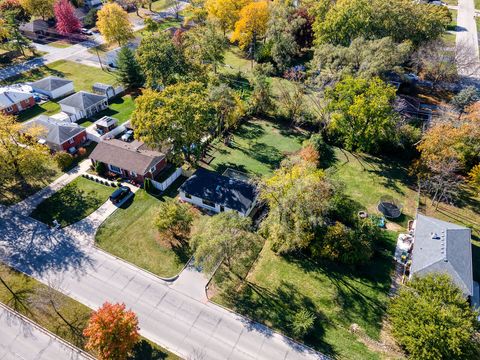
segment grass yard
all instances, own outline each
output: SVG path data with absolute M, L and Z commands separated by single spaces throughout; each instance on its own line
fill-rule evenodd
M 454 31 L 456 30 L 457 22 L 457 10 L 451 9 L 449 10 L 451 14 L 452 20 L 451 22 L 447 28 L 449 30 Z
M 62 227 L 67 226 L 81 220 L 89 215 L 93 212 L 105 202 L 115 188 L 100 184 L 82 177 L 79 177 L 72 182 L 38 205 L 31 215 L 34 218 L 47 224 L 52 225 L 55 219 L 60 223 Z
M 370 213 L 378 213 L 377 208 L 380 197 L 384 195 L 389 195 L 399 200 L 403 206 L 403 215 L 396 222 L 402 226 L 394 229 L 401 231 L 407 226 L 407 220 L 415 216 L 417 205 L 417 197 L 416 188 L 412 178 L 407 175 L 408 169 L 405 165 L 393 160 L 389 159 L 384 160 L 373 156 L 365 155 L 355 155 L 342 149 L 334 148 L 333 158 L 329 160 L 331 166 L 327 171 L 333 178 L 338 180 L 345 184 L 346 193 L 353 200 Z
M 58 48 L 66 48 L 71 46 L 74 45 L 65 40 L 55 40 L 57 41 L 50 42 L 49 41 L 48 46 L 50 46 Z
M 14 77 L 8 79 L 6 82 L 11 83 L 34 81 L 50 75 L 66 78 L 74 82 L 75 91 L 85 90 L 90 92 L 92 85 L 96 82 L 101 82 L 111 84 L 117 83 L 114 74 L 96 67 L 87 66 L 77 63 L 64 60 L 60 60 L 49 64 L 26 72 Z
M 41 189 L 46 186 L 62 174 L 53 160 L 52 157 L 48 162 L 46 166 L 46 172 L 42 174 L 42 178 L 38 180 L 27 179 L 28 186 L 29 186 L 28 190 L 21 189 L 19 185 L 11 184 L 5 184 L 0 193 L 0 204 L 5 205 L 11 205 L 23 200 L 24 199 L 40 190 Z
M 480 10 L 480 0 L 474 0 L 475 9 L 476 9 Z
M 279 165 L 285 156 L 299 150 L 305 137 L 303 133 L 292 130 L 282 126 L 282 125 L 264 120 L 255 119 L 251 120 L 244 124 L 235 132 L 232 143 L 229 147 L 225 146 L 222 142 L 218 141 L 213 144 L 209 154 L 214 157 L 209 166 L 213 169 L 222 173 L 227 168 L 231 168 L 254 175 L 262 176 L 271 174 Z
M 64 295 L 48 289 L 48 287 L 29 277 L 12 269 L 0 264 L 0 276 L 13 292 L 13 294 L 9 291 L 4 284 L 0 284 L 0 301 L 19 312 L 63 339 L 75 345 L 80 348 L 84 348 L 85 342 L 82 332 L 86 325 L 91 313 L 91 309 L 76 301 Z M 131 360 L 180 360 L 177 356 L 158 346 L 143 339 L 134 350 Z M 46 297 L 50 297 L 54 293 L 58 311 L 68 324 L 55 312 L 50 304 L 47 305 Z
M 23 122 L 33 118 L 40 115 L 52 115 L 60 112 L 60 105 L 56 102 L 48 101 L 42 104 L 37 104 L 31 108 L 21 112 L 17 117 L 17 121 Z
M 92 119 L 92 123 L 97 120 L 104 116 L 108 116 L 113 117 L 119 120 L 118 124 L 121 124 L 125 122 L 130 119 L 132 113 L 135 107 L 135 100 L 132 95 L 128 94 L 121 97 L 116 97 L 109 101 L 109 108 L 99 113 Z M 85 122 L 80 125 L 85 126 Z
M 367 266 L 352 271 L 348 267 L 329 263 L 314 263 L 306 259 L 288 259 L 274 254 L 267 243 L 262 250 L 254 268 L 247 277 L 247 281 L 241 290 L 230 293 L 217 293 L 212 300 L 237 311 L 291 336 L 290 322 L 295 313 L 302 309 L 307 309 L 316 314 L 315 330 L 304 341 L 318 350 L 340 359 L 381 359 L 380 355 L 370 350 L 349 331 L 350 326 L 355 323 L 373 340 L 379 340 L 382 320 L 386 307 L 391 280 L 390 276 L 393 266 L 391 256 L 395 247 L 396 232 L 385 232 L 386 238 L 382 248 Z M 220 270 L 213 280 L 222 275 Z
M 154 226 L 153 222 L 158 212 L 158 206 L 162 200 L 150 195 L 143 190 L 139 190 L 135 195 L 132 203 L 119 209 L 102 224 L 96 236 L 96 244 L 102 249 L 110 253 L 162 277 L 170 277 L 179 273 L 188 259 L 189 256 L 184 249 L 169 248 L 159 243 L 158 234 Z

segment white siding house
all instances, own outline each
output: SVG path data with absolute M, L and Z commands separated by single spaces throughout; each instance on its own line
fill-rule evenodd
M 47 96 L 52 99 L 56 99 L 74 93 L 74 88 L 73 81 L 52 76 L 47 77 L 42 79 L 34 82 L 30 84 L 33 91 Z
M 105 96 L 89 93 L 84 91 L 80 91 L 60 101 L 61 110 L 69 116 L 71 122 L 75 122 L 84 118 L 90 117 L 108 108 L 108 100 Z

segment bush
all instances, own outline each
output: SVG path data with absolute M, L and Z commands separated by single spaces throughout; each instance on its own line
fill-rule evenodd
M 293 318 L 291 326 L 293 335 L 298 338 L 303 338 L 311 332 L 314 327 L 316 316 L 311 312 L 307 310 L 303 309 L 295 314 Z
M 106 168 L 105 164 L 99 161 L 95 163 L 95 170 L 97 174 L 101 176 L 105 174 Z
M 97 8 L 93 8 L 89 10 L 89 11 L 86 15 L 83 20 L 83 23 L 84 27 L 89 28 L 95 27 L 97 19 L 97 14 L 98 10 Z
M 62 151 L 63 152 L 58 152 L 54 155 L 54 159 L 57 165 L 62 171 L 66 171 L 70 168 L 72 164 L 74 159 L 71 155 L 67 153 Z
M 397 296 L 392 299 L 389 309 L 390 320 L 393 327 L 392 332 L 396 340 L 408 352 L 410 358 L 419 360 L 448 359 L 479 359 L 479 344 L 475 340 L 475 333 L 479 325 L 477 319 L 478 313 L 472 309 L 461 291 L 453 282 L 449 275 L 443 274 L 429 274 L 420 278 L 416 277 L 405 286 L 401 288 Z
M 82 147 L 81 146 L 78 150 L 77 155 L 78 153 L 78 156 L 82 157 L 86 155 L 87 151 L 86 148 Z

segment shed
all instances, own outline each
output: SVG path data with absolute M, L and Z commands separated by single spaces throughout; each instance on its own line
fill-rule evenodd
M 96 82 L 92 87 L 92 89 L 93 93 L 105 96 L 109 99 L 115 96 L 116 95 L 114 87 L 112 85 Z

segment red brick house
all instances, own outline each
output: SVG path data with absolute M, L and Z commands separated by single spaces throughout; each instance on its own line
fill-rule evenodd
M 90 155 L 90 159 L 94 165 L 99 162 L 105 164 L 107 170 L 116 174 L 120 177 L 131 179 L 142 184 L 145 178 L 149 178 L 153 179 L 165 168 L 167 161 L 164 153 L 154 150 L 148 148 L 143 142 L 136 140 L 128 142 L 117 139 L 109 139 L 99 142 L 98 144 Z
M 40 115 L 34 119 L 25 123 L 24 128 L 29 128 L 34 127 L 40 129 L 39 142 L 45 144 L 53 151 L 65 151 L 74 152 L 74 150 L 80 147 L 87 139 L 87 134 L 85 128 L 75 123 L 65 122 L 59 121 L 44 115 Z
M 35 105 L 35 100 L 32 94 L 27 92 L 5 88 L 0 89 L 0 111 L 10 115 L 14 115 L 18 113 Z

